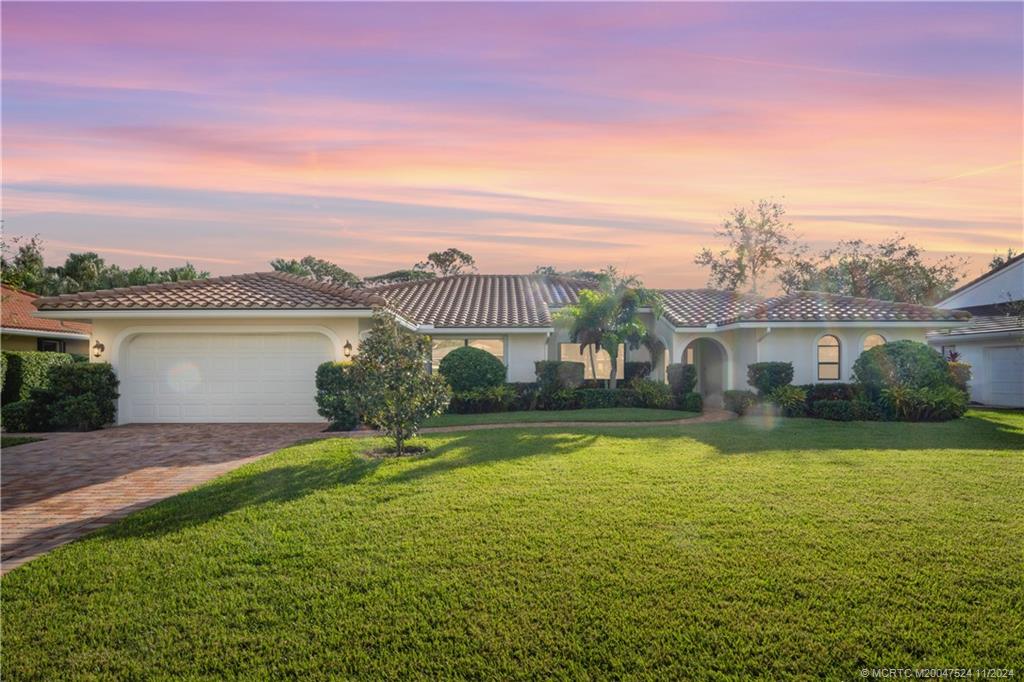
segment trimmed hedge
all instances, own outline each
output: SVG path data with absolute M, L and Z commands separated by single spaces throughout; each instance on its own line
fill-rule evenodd
M 447 410 L 449 413 L 460 414 L 507 412 L 511 410 L 512 404 L 516 397 L 516 390 L 509 384 L 504 385 L 477 389 L 453 394 Z
M 748 384 L 757 389 L 759 396 L 766 397 L 776 389 L 791 384 L 793 377 L 793 366 L 791 362 L 757 362 L 747 366 Z
M 945 359 L 938 351 L 923 343 L 906 340 L 902 340 L 883 344 L 865 351 L 858 357 L 853 366 L 853 373 L 858 383 L 864 387 L 865 392 L 870 399 L 877 400 L 883 390 L 901 387 L 912 389 L 929 388 L 937 388 L 953 385 L 953 380 Z
M 47 431 L 49 424 L 49 415 L 43 404 L 27 399 L 11 403 L 4 403 L 0 411 L 0 420 L 4 429 L 9 433 L 17 433 Z
M 6 374 L 7 366 L 8 362 L 6 353 L 0 353 L 0 395 L 2 395 L 3 391 L 6 381 Z
M 741 416 L 747 412 L 750 407 L 757 403 L 757 397 L 753 392 L 746 390 L 728 390 L 723 393 L 724 408 Z
M 32 390 L 31 400 L 46 407 L 49 414 L 49 425 L 51 429 L 82 431 L 99 429 L 115 420 L 119 381 L 111 365 L 107 363 L 74 363 L 51 366 L 48 374 L 49 384 L 48 388 Z
M 488 351 L 465 345 L 448 353 L 439 364 L 438 370 L 455 393 L 502 386 L 506 377 L 506 369 L 503 363 Z
M 653 367 L 651 361 L 628 361 L 624 363 L 624 381 L 628 384 L 640 380 L 647 379 L 652 372 Z
M 590 409 L 624 407 L 643 407 L 640 396 L 635 390 L 629 389 L 576 389 L 578 409 Z
M 319 365 L 316 371 L 316 386 L 317 392 L 315 397 L 318 408 L 318 413 L 330 422 L 330 430 L 346 431 L 354 429 L 358 424 L 358 415 L 352 406 L 349 395 L 352 390 L 350 372 L 352 362 L 340 362 L 328 361 Z
M 683 395 L 694 392 L 697 384 L 697 370 L 695 365 L 689 365 L 678 363 L 674 363 L 667 366 L 667 373 L 668 381 L 673 393 L 677 396 Z
M 628 387 L 636 393 L 641 406 L 648 408 L 664 409 L 668 409 L 672 408 L 675 402 L 674 397 L 671 390 L 667 384 L 645 379 L 634 380 Z
M 685 411 L 698 413 L 703 412 L 703 400 L 701 394 L 694 392 L 690 392 L 677 397 L 677 403 L 678 409 Z
M 800 385 L 798 387 L 806 392 L 806 400 L 808 407 L 821 400 L 853 400 L 858 399 L 863 395 L 862 387 L 856 384 L 837 382 L 831 383 L 820 383 Z
M 2 398 L 2 403 L 12 403 L 30 398 L 31 390 L 48 387 L 48 373 L 52 367 L 71 364 L 75 361 L 72 355 L 64 353 L 33 351 L 3 351 L 2 355 L 7 359 Z
M 882 419 L 882 415 L 878 407 L 872 403 L 865 400 L 820 400 L 812 403 L 811 410 L 812 416 L 823 419 L 838 421 L 876 421 Z
M 545 391 L 576 388 L 583 385 L 585 365 L 581 362 L 559 361 L 537 361 L 535 365 L 535 371 L 540 390 Z

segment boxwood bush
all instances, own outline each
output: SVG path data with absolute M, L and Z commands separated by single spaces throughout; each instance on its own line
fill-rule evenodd
M 660 409 L 669 409 L 673 407 L 674 403 L 674 397 L 670 388 L 667 384 L 646 379 L 633 380 L 628 387 L 635 392 L 642 407 Z
M 793 367 L 791 362 L 758 362 L 748 365 L 747 373 L 749 385 L 757 389 L 759 396 L 766 397 L 776 389 L 791 384 L 793 377 Z
M 581 409 L 590 409 L 624 407 L 642 407 L 641 397 L 634 389 L 603 389 L 589 388 L 576 390 L 577 398 L 577 407 Z
M 836 421 L 876 421 L 882 418 L 879 408 L 874 404 L 865 400 L 859 399 L 857 400 L 820 400 L 812 403 L 810 411 L 814 417 Z
M 438 370 L 455 393 L 497 387 L 505 382 L 506 368 L 500 360 L 487 351 L 469 346 L 465 346 L 449 352 L 440 362 Z
M 358 416 L 352 403 L 351 396 L 352 385 L 350 371 L 352 362 L 341 362 L 327 361 L 318 367 L 316 373 L 316 401 L 318 408 L 318 413 L 329 421 L 331 430 L 347 431 L 355 428 L 358 424 Z
M 628 384 L 638 380 L 647 379 L 653 370 L 651 361 L 628 361 L 624 363 L 624 381 Z
M 502 385 L 454 393 L 448 407 L 448 412 L 458 414 L 489 413 L 509 411 L 516 397 L 516 389 L 507 383 Z
M 703 411 L 703 400 L 701 394 L 694 392 L 690 392 L 677 397 L 677 406 L 680 410 L 699 413 Z
M 0 411 L 0 420 L 4 429 L 9 433 L 39 432 L 48 430 L 50 416 L 45 406 L 30 399 L 9 403 L 4 403 Z
M 585 365 L 581 362 L 559 361 L 537 361 L 535 365 L 535 371 L 540 391 L 548 391 L 577 388 L 583 384 Z
M 858 383 L 863 386 L 867 397 L 872 400 L 879 399 L 883 390 L 899 387 L 912 389 L 929 388 L 937 388 L 954 385 L 947 362 L 938 351 L 923 343 L 906 340 L 901 340 L 874 347 L 862 353 L 853 364 L 853 373 Z
M 757 397 L 753 392 L 746 390 L 726 390 L 723 394 L 724 405 L 725 409 L 736 413 L 741 416 L 747 412 L 751 406 L 757 403 Z
M 52 367 L 73 364 L 74 358 L 69 354 L 65 353 L 30 351 L 2 351 L 7 362 L 2 397 L 2 403 L 12 403 L 29 398 L 32 390 L 47 387 L 49 380 L 49 371 Z
M 806 401 L 809 408 L 815 402 L 822 400 L 853 400 L 861 398 L 863 393 L 862 387 L 856 384 L 850 383 L 835 382 L 831 383 L 820 383 L 800 385 L 799 388 L 805 391 L 806 395 Z
M 50 416 L 50 428 L 57 430 L 70 430 L 81 431 L 98 429 L 115 421 L 119 381 L 111 365 L 107 363 L 88 363 L 74 362 L 70 364 L 60 364 L 50 367 L 48 388 L 34 389 L 30 399 L 45 406 Z

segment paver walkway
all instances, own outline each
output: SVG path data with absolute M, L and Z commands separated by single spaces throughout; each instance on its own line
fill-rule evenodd
M 160 425 L 130 425 L 86 433 L 42 434 L 45 440 L 4 449 L 0 466 L 0 573 L 4 573 L 41 554 L 165 498 L 184 491 L 299 440 L 323 436 L 325 424 L 164 424 Z
M 5 449 L 0 464 L 0 573 L 6 573 L 29 560 L 161 500 L 187 490 L 260 457 L 301 440 L 316 438 L 375 436 L 376 431 L 324 432 L 325 424 L 139 424 L 85 433 L 32 434 L 46 439 Z M 442 433 L 471 430 L 626 426 L 646 427 L 713 422 L 736 418 L 732 412 L 713 410 L 695 418 L 647 422 L 545 422 L 424 428 L 421 433 Z

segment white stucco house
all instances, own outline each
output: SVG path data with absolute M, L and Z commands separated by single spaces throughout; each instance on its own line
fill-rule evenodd
M 356 353 L 376 307 L 389 308 L 407 328 L 432 337 L 434 367 L 449 350 L 464 345 L 481 347 L 503 360 L 509 381 L 527 382 L 535 380 L 535 361 L 549 359 L 577 360 L 588 364 L 586 376 L 608 377 L 610 359 L 599 353 L 594 369 L 553 320 L 556 309 L 575 302 L 579 291 L 593 285 L 585 281 L 534 275 L 464 275 L 357 290 L 280 273 L 258 273 L 143 286 L 36 299 L 39 318 L 91 322 L 90 359 L 111 362 L 121 381 L 118 422 L 207 422 L 320 421 L 314 406 L 314 370 L 321 361 L 343 359 Z M 661 315 L 645 312 L 647 326 L 664 343 L 665 353 L 651 359 L 647 350 L 619 350 L 622 361 L 652 361 L 654 378 L 664 378 L 667 363 L 687 362 L 698 366 L 699 389 L 711 405 L 720 401 L 723 389 L 746 389 L 746 366 L 752 362 L 775 360 L 793 362 L 796 383 L 850 380 L 853 362 L 866 347 L 899 339 L 926 340 L 926 331 L 964 324 L 966 313 L 917 305 L 806 292 L 767 298 L 706 289 L 662 289 L 665 305 Z
M 967 323 L 934 331 L 928 335 L 929 342 L 948 357 L 953 352 L 972 367 L 972 377 L 969 386 L 972 401 L 990 406 L 1024 407 L 1024 254 L 1011 258 L 1006 264 L 979 277 L 958 288 L 939 304 L 943 307 L 964 310 L 973 315 Z

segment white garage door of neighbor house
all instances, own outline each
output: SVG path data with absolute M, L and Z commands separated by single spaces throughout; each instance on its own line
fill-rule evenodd
M 121 375 L 120 423 L 187 422 L 314 422 L 323 420 L 315 412 L 315 370 L 319 364 L 334 357 L 328 337 L 314 333 L 249 334 L 219 333 L 154 334 L 137 335 L 130 341 L 124 356 L 124 366 Z
M 1024 407 L 1024 345 L 1013 347 L 986 348 L 987 360 L 989 371 L 989 397 L 987 402 L 993 405 L 1005 406 Z

